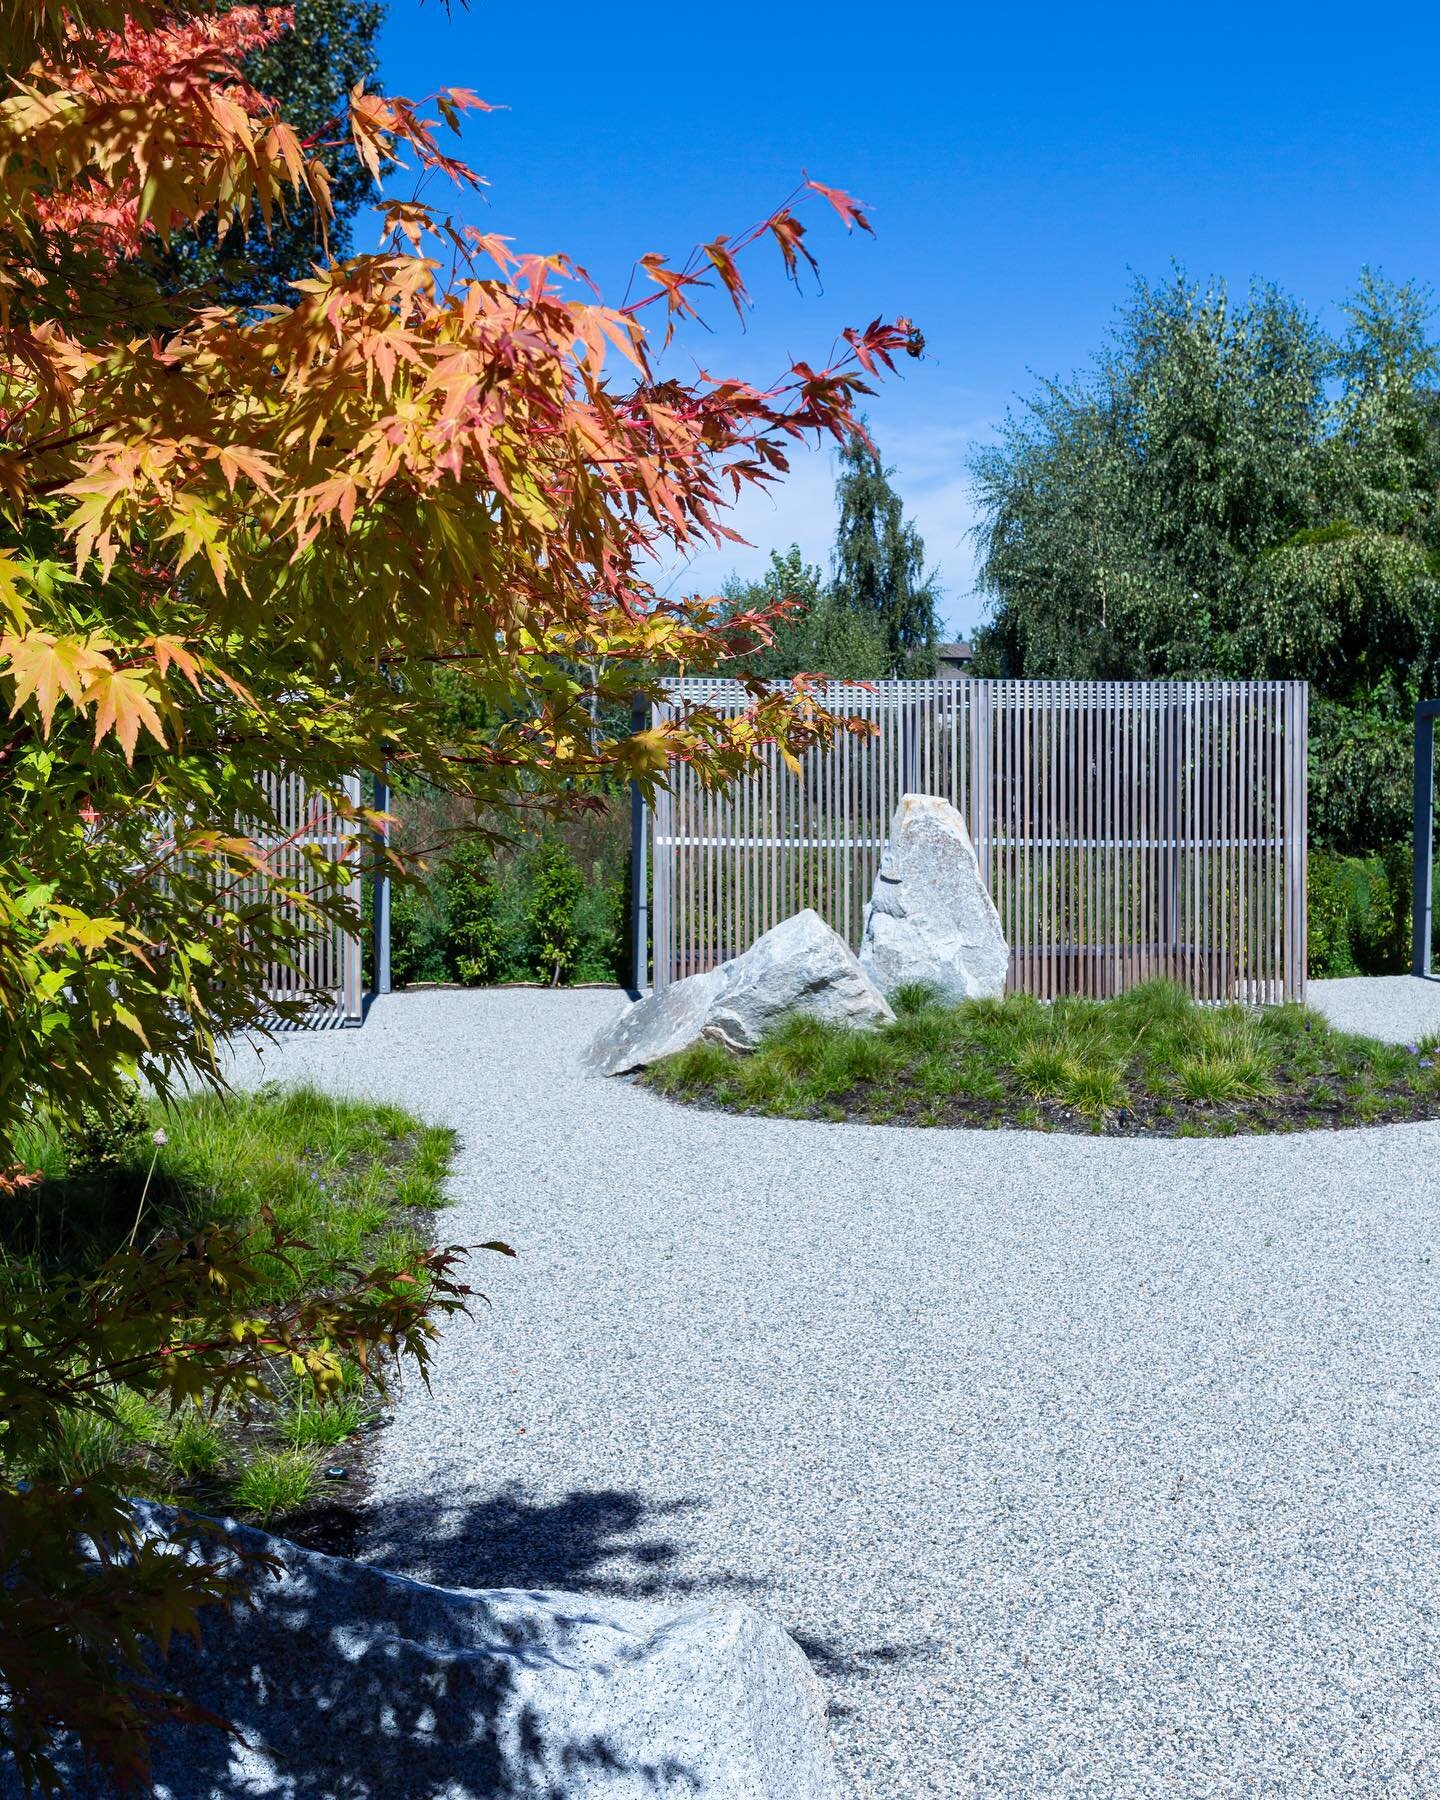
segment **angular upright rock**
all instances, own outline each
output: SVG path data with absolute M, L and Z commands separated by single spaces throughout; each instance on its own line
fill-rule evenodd
M 965 822 L 950 803 L 936 796 L 913 794 L 903 796 L 891 822 L 890 839 L 874 888 L 859 960 L 876 985 L 888 995 L 905 983 L 926 982 L 948 1001 L 1003 995 L 1010 954 L 996 909 L 985 885 Z
M 894 1020 L 890 1007 L 843 940 L 810 908 L 767 931 L 748 951 L 715 969 L 676 982 L 661 993 L 634 1002 L 597 1035 L 585 1057 L 586 1066 L 603 1075 L 617 1075 L 639 1069 L 702 1038 L 722 1043 L 733 1050 L 748 1051 L 787 1013 L 796 1013 L 866 1030 Z

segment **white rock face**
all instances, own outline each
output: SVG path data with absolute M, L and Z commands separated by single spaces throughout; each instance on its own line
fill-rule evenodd
M 795 1012 L 860 1029 L 872 1029 L 894 1019 L 890 1007 L 847 945 L 813 910 L 807 909 L 766 932 L 748 951 L 715 969 L 677 982 L 663 992 L 634 1002 L 597 1036 L 585 1057 L 587 1067 L 603 1075 L 617 1075 L 636 1070 L 703 1038 L 746 1052 L 785 1014 Z
M 802 1651 L 778 1624 L 745 1604 L 662 1605 L 559 1593 L 446 1589 L 408 1580 L 233 1525 L 226 1527 L 234 1549 L 278 1556 L 281 1578 L 254 1577 L 254 1607 L 204 1611 L 201 1650 L 178 1641 L 164 1666 L 164 1682 L 238 1726 L 238 1739 L 204 1727 L 167 1733 L 154 1762 L 157 1793 L 173 1800 L 500 1800 L 549 1800 L 559 1795 L 608 1800 L 843 1800 L 829 1745 L 822 1691 Z
M 879 988 L 888 995 L 907 982 L 927 982 L 949 1001 L 1000 996 L 1004 991 L 1010 955 L 999 917 L 979 870 L 976 854 L 963 818 L 949 802 L 932 795 L 904 795 L 892 819 L 889 843 L 875 885 L 859 960 Z
M 725 963 L 718 968 L 677 981 L 661 993 L 649 995 L 631 1003 L 608 1025 L 597 1034 L 583 1060 L 588 1068 L 602 1075 L 620 1075 L 646 1066 L 651 1062 L 684 1049 L 699 1039 L 709 1015 L 725 984 L 726 970 L 734 965 Z
M 891 1008 L 844 941 L 809 908 L 768 931 L 743 955 L 722 967 L 726 980 L 710 1009 L 701 1035 L 743 1052 L 754 1049 L 762 1036 L 786 1014 L 797 1013 L 853 1028 L 872 1029 L 894 1020 Z

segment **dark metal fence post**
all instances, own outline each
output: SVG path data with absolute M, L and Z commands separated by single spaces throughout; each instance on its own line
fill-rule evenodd
M 1417 704 L 1414 721 L 1414 768 L 1412 968 L 1415 975 L 1430 975 L 1433 912 L 1434 722 L 1440 710 L 1440 699 Z
M 630 965 L 632 990 L 639 996 L 649 984 L 649 936 L 650 932 L 647 821 L 648 808 L 639 784 L 632 781 L 630 794 L 631 808 L 631 852 Z M 631 733 L 645 731 L 649 722 L 649 705 L 645 697 L 637 693 L 632 698 Z
M 374 878 L 373 895 L 373 982 L 375 995 L 388 995 L 391 991 L 391 884 L 387 865 L 380 865 Z M 374 809 L 380 812 L 388 811 L 389 799 L 388 785 L 383 777 L 376 776 L 374 783 Z M 388 828 L 384 828 L 383 837 L 388 841 Z

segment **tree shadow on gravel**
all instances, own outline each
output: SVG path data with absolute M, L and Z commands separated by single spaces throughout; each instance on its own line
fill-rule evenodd
M 616 1489 L 574 1490 L 559 1500 L 540 1500 L 513 1486 L 480 1498 L 440 1494 L 388 1499 L 368 1513 L 357 1552 L 371 1566 L 445 1586 L 585 1592 L 625 1599 L 676 1599 L 694 1595 L 747 1598 L 764 1589 L 764 1581 L 729 1569 L 697 1573 L 682 1538 L 684 1518 L 704 1506 L 698 1498 L 655 1502 L 636 1492 Z
M 792 1630 L 789 1634 L 801 1649 L 830 1693 L 827 1703 L 827 1715 L 832 1721 L 852 1717 L 857 1710 L 834 1697 L 834 1688 L 844 1683 L 869 1679 L 882 1670 L 932 1653 L 933 1646 L 927 1643 L 885 1643 L 844 1650 L 833 1642 Z

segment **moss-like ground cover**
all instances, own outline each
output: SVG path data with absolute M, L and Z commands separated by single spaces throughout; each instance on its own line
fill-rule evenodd
M 0 1228 L 0 1290 L 45 1280 L 51 1272 L 92 1270 L 135 1234 L 140 1245 L 163 1233 L 188 1234 L 207 1224 L 259 1229 L 266 1208 L 285 1231 L 310 1246 L 269 1263 L 270 1298 L 280 1300 L 316 1288 L 323 1265 L 409 1266 L 432 1241 L 427 1214 L 445 1204 L 444 1184 L 455 1146 L 454 1135 L 387 1105 L 335 1098 L 309 1088 L 269 1088 L 250 1094 L 202 1094 L 136 1109 L 135 1117 L 87 1121 L 69 1134 L 35 1130 L 22 1145 L 26 1166 L 43 1170 L 46 1179 L 11 1200 Z M 79 1414 L 51 1447 L 46 1467 L 20 1471 L 76 1485 L 104 1464 L 121 1463 L 131 1492 L 229 1510 L 267 1524 L 297 1514 L 327 1495 L 350 1497 L 354 1483 L 326 1482 L 327 1465 L 361 1475 L 354 1442 L 378 1417 L 358 1367 L 347 1367 L 345 1392 L 326 1406 L 300 1403 L 286 1368 L 277 1366 L 272 1384 L 279 1403 L 261 1403 L 251 1416 L 210 1419 L 187 1407 L 175 1415 L 133 1393 L 118 1393 L 112 1419 Z
M 1068 998 L 1048 1005 L 1024 996 L 943 1006 L 924 988 L 904 989 L 894 999 L 897 1023 L 878 1032 L 858 1032 L 795 1016 L 745 1058 L 705 1042 L 654 1065 L 643 1080 L 677 1100 L 747 1113 L 796 1118 L 925 1126 L 981 1126 L 1146 1136 L 1230 1135 L 1440 1118 L 1440 1045 L 1435 1037 L 1404 1047 L 1340 1033 L 1317 1014 L 1295 1005 L 1258 1009 L 1200 1006 L 1173 983 L 1152 981 L 1107 1002 Z

